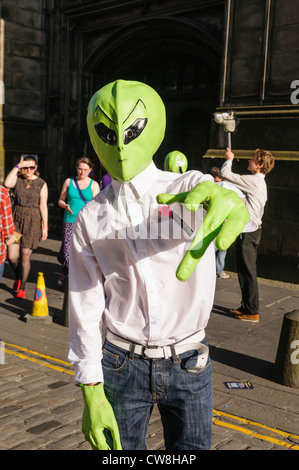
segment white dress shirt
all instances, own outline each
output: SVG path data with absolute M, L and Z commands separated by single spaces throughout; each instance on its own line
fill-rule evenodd
M 161 193 L 175 194 L 189 190 L 205 180 L 213 181 L 212 177 L 197 171 L 188 171 L 182 175 L 158 170 L 153 163 L 128 183 L 123 184 L 114 180 L 79 212 L 73 229 L 69 268 L 69 334 L 70 338 L 69 359 L 75 366 L 75 383 L 103 382 L 102 363 L 102 325 L 117 335 L 143 345 L 167 345 L 180 340 L 197 331 L 205 328 L 208 322 L 214 299 L 216 271 L 214 247 L 212 243 L 190 278 L 182 283 L 176 277 L 176 271 L 194 236 L 181 228 L 177 220 L 160 214 L 161 205 L 156 202 L 156 196 Z M 170 207 L 195 232 L 202 222 L 203 211 L 189 212 L 181 204 L 174 204 Z
M 232 183 L 240 190 L 244 193 L 246 197 L 245 204 L 253 220 L 258 226 L 261 225 L 264 212 L 264 208 L 267 200 L 267 188 L 265 180 L 265 175 L 261 173 L 244 175 L 240 175 L 232 172 L 232 161 L 226 160 L 221 169 L 221 176 L 227 181 Z

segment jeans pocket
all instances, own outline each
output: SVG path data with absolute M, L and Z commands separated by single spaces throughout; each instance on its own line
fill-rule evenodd
M 119 371 L 123 369 L 127 363 L 128 361 L 128 356 L 126 352 L 124 351 L 119 350 L 115 351 L 111 350 L 108 346 L 106 347 L 104 346 L 103 350 L 103 354 L 102 365 L 105 369 L 113 371 Z
M 198 349 L 188 351 L 180 355 L 181 365 L 182 369 L 189 373 L 195 374 L 199 374 L 205 370 L 208 366 L 210 362 L 209 355 L 209 350 L 208 346 L 202 344 Z

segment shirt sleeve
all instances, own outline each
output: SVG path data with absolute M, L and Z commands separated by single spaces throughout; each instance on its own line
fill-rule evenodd
M 15 229 L 13 221 L 11 204 L 10 197 L 8 192 L 3 193 L 3 203 L 2 208 L 3 212 L 2 219 L 3 226 L 2 227 L 2 235 L 3 239 L 8 238 L 13 235 L 13 233 Z
M 84 383 L 103 382 L 103 375 L 101 363 L 102 359 L 102 318 L 105 305 L 105 298 L 102 279 L 102 273 L 92 250 L 89 240 L 88 231 L 81 211 L 78 216 L 74 225 L 70 249 L 69 274 L 69 360 L 75 367 L 75 384 Z
M 254 185 L 254 180 L 251 175 L 240 175 L 232 172 L 232 161 L 228 160 L 222 165 L 221 170 L 221 175 L 223 179 L 232 183 L 240 190 L 246 195 L 251 193 L 254 189 L 255 183 Z

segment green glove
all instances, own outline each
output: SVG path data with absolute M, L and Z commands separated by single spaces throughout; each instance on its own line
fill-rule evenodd
M 217 248 L 221 250 L 226 250 L 235 240 L 242 231 L 250 219 L 250 215 L 245 205 L 241 199 L 234 191 L 226 189 L 211 182 L 207 181 L 199 184 L 190 191 L 175 195 L 167 194 L 158 194 L 157 201 L 162 204 L 170 204 L 176 202 L 184 203 L 187 209 L 194 211 L 203 203 L 205 208 L 207 207 L 207 213 L 199 230 L 196 234 L 192 242 L 189 250 L 186 254 L 178 267 L 176 275 L 179 280 L 184 281 L 189 278 L 211 242 L 215 239 Z
M 81 389 L 83 394 L 85 404 L 82 419 L 82 431 L 86 439 L 91 445 L 94 450 L 122 450 L 117 422 L 116 421 L 113 410 L 105 395 L 103 384 L 102 382 L 97 385 L 81 385 Z M 108 435 L 110 431 L 111 436 Z

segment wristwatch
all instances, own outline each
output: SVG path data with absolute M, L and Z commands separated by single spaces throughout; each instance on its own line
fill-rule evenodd
M 18 168 L 19 170 L 19 165 L 18 164 L 14 166 L 16 167 L 14 168 Z

